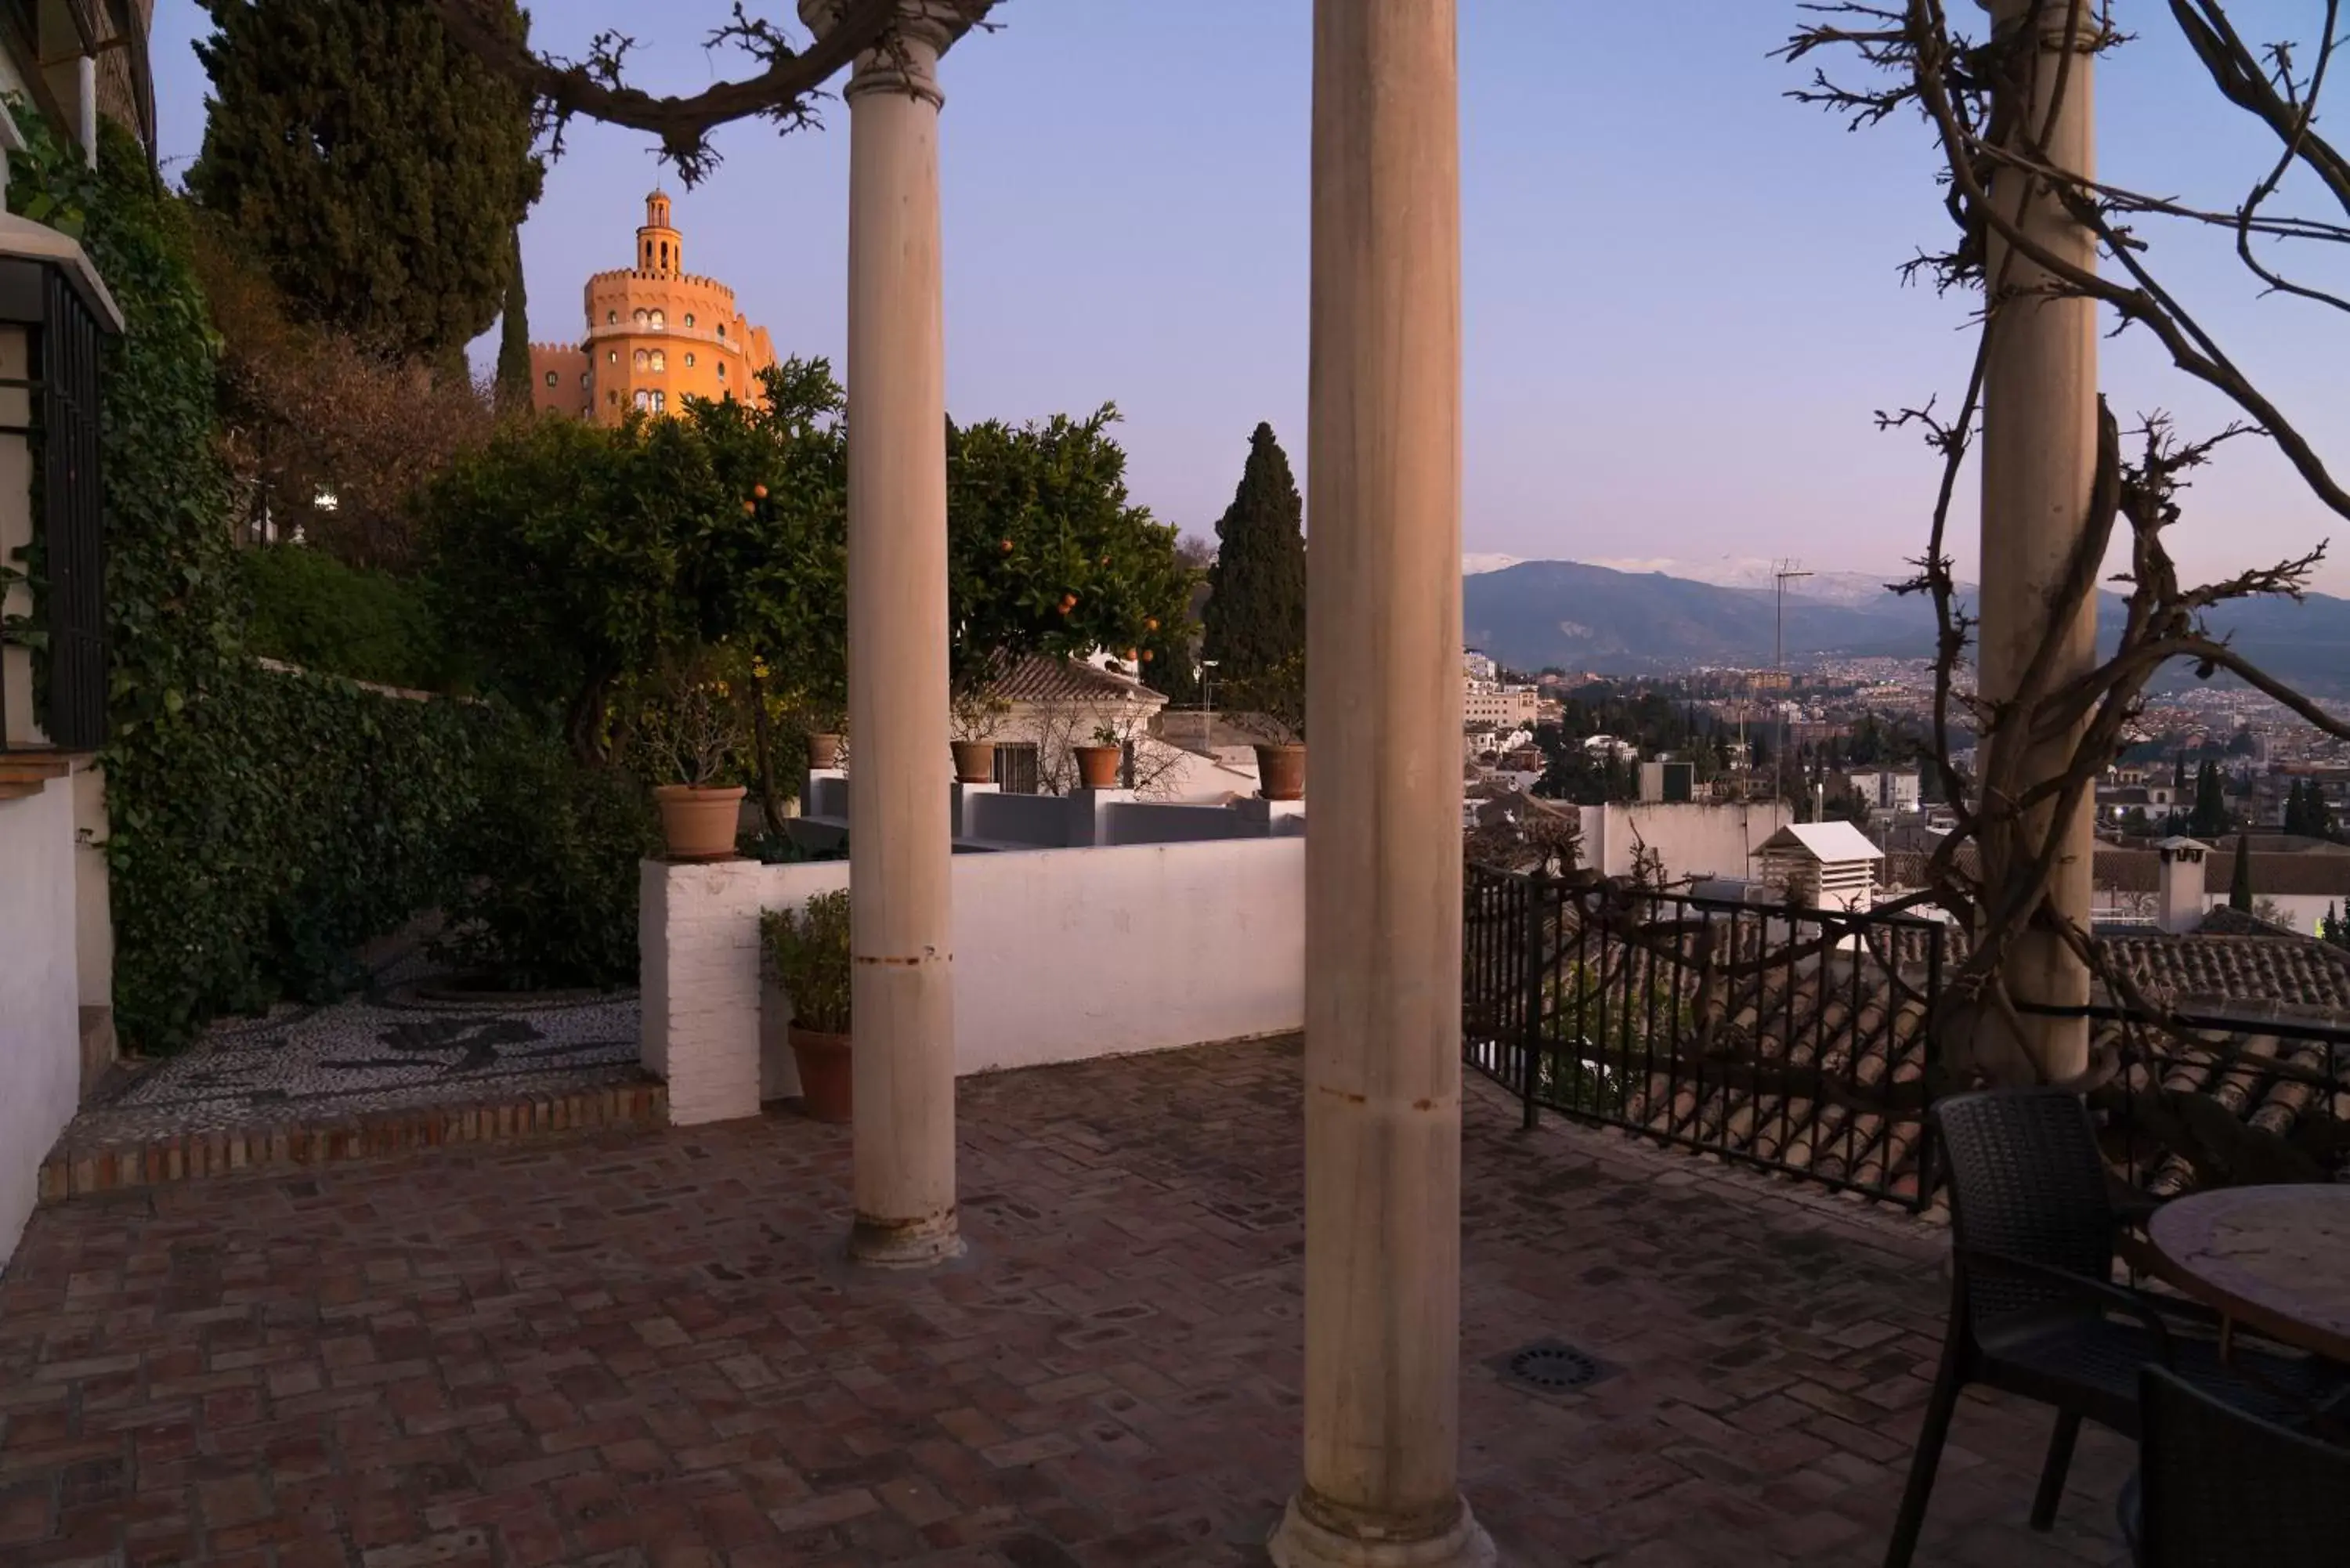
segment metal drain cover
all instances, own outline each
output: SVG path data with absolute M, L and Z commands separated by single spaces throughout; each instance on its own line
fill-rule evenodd
M 1560 1341 L 1545 1339 L 1527 1345 L 1497 1359 L 1493 1366 L 1504 1380 L 1542 1395 L 1557 1395 L 1583 1390 L 1600 1381 L 1617 1370 L 1586 1352 Z

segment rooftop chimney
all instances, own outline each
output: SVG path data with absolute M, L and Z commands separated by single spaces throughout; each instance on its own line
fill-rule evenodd
M 2206 877 L 2205 863 L 2210 846 L 2189 838 L 2174 836 L 2160 840 L 2156 846 L 2159 857 L 2157 922 L 2160 929 L 2172 935 L 2192 931 L 2200 925 L 2205 910 Z

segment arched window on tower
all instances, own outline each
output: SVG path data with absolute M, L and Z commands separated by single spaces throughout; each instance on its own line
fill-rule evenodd
M 665 371 L 666 366 L 665 350 L 654 349 L 650 354 L 650 369 L 655 371 Z
M 558 384 L 558 374 L 552 369 L 545 373 L 544 381 L 548 388 L 556 388 Z
M 693 327 L 697 322 L 693 313 L 688 312 L 683 318 L 683 325 L 688 328 Z
M 645 389 L 639 389 L 633 393 L 633 407 L 639 411 L 649 410 L 650 394 Z
M 616 349 L 608 349 L 608 363 L 615 365 L 619 364 L 618 353 Z
M 664 330 L 666 326 L 665 311 L 656 308 L 650 312 L 650 326 L 656 330 Z
M 727 372 L 725 361 L 722 360 L 717 365 L 716 369 L 718 379 L 723 381 L 726 379 Z
M 648 312 L 642 308 L 638 308 L 632 314 L 632 322 L 640 327 L 648 322 Z
M 723 339 L 726 336 L 726 327 L 724 322 L 720 322 L 715 328 L 717 337 Z
M 696 356 L 689 350 L 684 357 L 684 364 L 687 369 L 694 369 L 696 362 Z
M 646 350 L 640 348 L 634 351 L 632 358 L 632 367 L 637 369 L 643 370 L 648 367 L 649 356 Z
M 618 318 L 617 310 L 607 310 L 607 324 L 617 324 Z

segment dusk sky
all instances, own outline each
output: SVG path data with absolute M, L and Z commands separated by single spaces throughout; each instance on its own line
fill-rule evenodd
M 1783 96 L 1804 73 L 1767 57 L 1799 18 L 1793 0 L 1462 0 L 1467 549 L 1717 575 L 1730 563 L 1785 555 L 1818 569 L 1893 573 L 1919 545 L 1938 471 L 1920 444 L 1872 429 L 1871 410 L 1959 392 L 1970 352 L 1963 305 L 1899 285 L 1897 264 L 1943 232 L 1925 130 L 1907 119 L 1861 134 Z M 1253 425 L 1269 419 L 1305 477 L 1309 17 L 1307 0 L 1009 0 L 998 32 L 964 40 L 944 64 L 943 175 L 950 407 L 958 419 L 1024 419 L 1118 403 L 1134 494 L 1161 518 L 1204 535 L 1232 495 Z M 755 122 L 721 132 L 722 169 L 676 203 L 690 267 L 730 283 L 783 354 L 843 356 L 847 110 L 832 103 L 826 129 L 783 138 Z M 2274 153 L 2253 125 L 2217 99 L 2154 0 L 2124 0 L 2121 20 L 2145 35 L 2100 67 L 2100 159 L 2107 180 L 2230 209 Z M 2183 239 L 2171 275 L 2214 329 L 2338 467 L 2350 468 L 2350 321 L 2310 303 L 2255 299 L 2221 241 Z M 524 234 L 534 338 L 576 338 L 586 275 L 627 264 L 644 192 L 663 177 L 642 135 L 579 122 Z M 2335 530 L 2280 460 L 2243 441 L 2199 483 L 2172 545 L 2189 572 L 2214 574 L 2303 548 Z M 681 92 L 751 66 L 701 47 L 724 0 L 538 0 L 534 36 L 574 55 L 602 26 L 634 31 L 640 84 Z M 205 22 L 192 0 L 162 0 L 154 38 L 166 162 L 200 149 L 206 81 L 188 46 Z M 2165 407 L 2195 431 L 2225 419 L 2220 404 L 2129 338 L 2106 346 L 2106 389 L 2120 416 Z M 2251 36 L 2313 38 L 2323 0 L 2242 0 L 2231 9 Z M 1974 570 L 1971 510 L 1955 536 L 1963 573 Z M 2350 556 L 2317 585 L 2350 594 Z M 2350 263 L 2335 257 L 2314 279 L 2350 286 Z

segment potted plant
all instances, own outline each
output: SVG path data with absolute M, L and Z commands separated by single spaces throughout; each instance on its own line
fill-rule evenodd
M 729 858 L 734 854 L 744 786 L 716 782 L 742 743 L 742 715 L 717 661 L 704 653 L 669 661 L 662 670 L 640 712 L 637 733 L 640 751 L 657 782 L 653 791 L 671 860 L 699 861 Z
M 1091 789 L 1107 789 L 1118 787 L 1124 753 L 1124 740 L 1116 726 L 1104 722 L 1094 728 L 1092 743 L 1072 747 L 1079 772 L 1081 787 Z
M 851 1052 L 851 961 L 849 892 L 845 888 L 812 896 L 801 909 L 771 909 L 762 913 L 763 947 L 771 975 L 790 1004 L 787 1038 L 800 1078 L 804 1108 L 814 1119 L 846 1124 L 853 1117 L 853 1064 Z
M 845 725 L 836 714 L 822 722 L 828 724 L 827 728 L 811 730 L 806 736 L 810 769 L 817 771 L 828 771 L 840 767 L 845 743 Z
M 994 732 L 1003 717 L 1010 712 L 1010 703 L 984 691 L 968 691 L 957 693 L 951 705 L 953 738 L 951 742 L 958 784 L 988 784 L 994 780 Z
M 1243 699 L 1274 728 L 1274 738 L 1254 743 L 1262 796 L 1268 801 L 1296 801 L 1304 798 L 1305 777 L 1305 720 L 1304 660 L 1301 654 L 1293 654 L 1271 669 L 1238 683 Z

